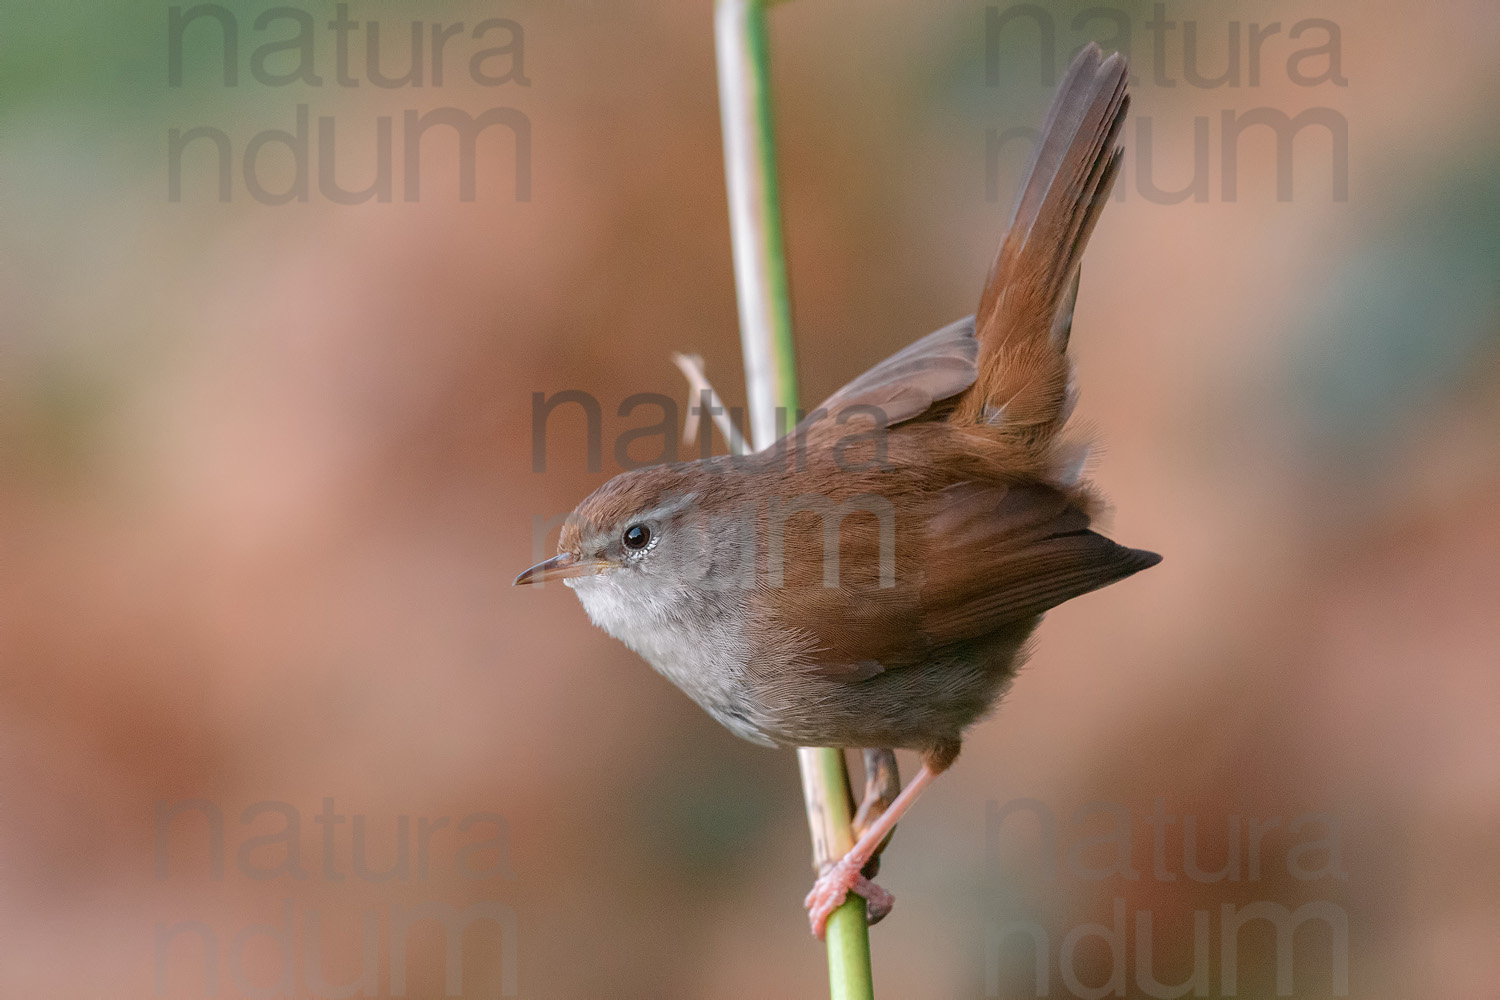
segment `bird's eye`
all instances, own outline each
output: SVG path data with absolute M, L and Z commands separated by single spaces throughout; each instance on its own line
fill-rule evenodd
M 651 540 L 651 530 L 642 524 L 633 524 L 626 529 L 623 535 L 623 543 L 628 549 L 638 550 L 643 549 Z

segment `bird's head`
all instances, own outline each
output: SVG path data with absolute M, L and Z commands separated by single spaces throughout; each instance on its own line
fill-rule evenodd
M 615 477 L 582 501 L 564 523 L 559 539 L 558 554 L 522 572 L 513 583 L 522 586 L 559 578 L 572 587 L 589 586 L 588 577 L 607 577 L 619 585 L 682 584 L 701 577 L 708 571 L 712 552 L 724 539 L 723 521 L 733 522 L 735 504 L 722 474 L 696 463 L 638 468 Z

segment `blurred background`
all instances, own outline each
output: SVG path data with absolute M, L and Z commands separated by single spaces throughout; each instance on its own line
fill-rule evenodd
M 587 619 L 570 592 L 509 587 L 533 556 L 533 529 L 619 470 L 615 442 L 658 416 L 616 410 L 634 392 L 688 396 L 668 352 L 696 351 L 725 399 L 743 402 L 708 2 L 350 4 L 341 67 L 334 4 L 306 4 L 310 55 L 293 45 L 300 22 L 263 4 L 228 4 L 185 25 L 176 87 L 167 4 L 7 4 L 0 56 L 0 993 L 26 998 L 382 995 L 493 997 L 814 997 L 826 989 L 825 959 L 799 904 L 813 874 L 794 757 L 737 741 Z M 804 405 L 925 332 L 972 311 L 1026 151 L 1008 130 L 1036 125 L 1061 66 L 1090 37 L 1130 51 L 1135 76 L 1124 173 L 1089 251 L 1073 333 L 1083 420 L 1099 430 L 1093 474 L 1114 503 L 1111 534 L 1166 556 L 1160 568 L 1052 611 L 1014 691 L 897 833 L 881 876 L 899 904 L 872 936 L 876 982 L 884 997 L 1152 995 L 1151 978 L 1227 995 L 1223 926 L 1250 904 L 1315 905 L 1294 936 L 1290 995 L 1482 998 L 1500 987 L 1500 324 L 1499 19 L 1488 0 L 1417 6 L 1382 0 L 1032 6 L 797 0 L 772 12 L 776 110 Z M 514 110 L 477 140 L 474 200 L 463 200 L 460 146 L 445 127 L 422 139 L 420 189 L 408 197 L 407 112 Z M 545 473 L 533 472 L 532 393 L 589 392 L 603 407 L 603 469 L 590 472 L 581 410 L 565 405 L 549 421 Z M 1278 940 L 1263 920 L 1238 932 L 1237 995 L 1277 996 Z M 400 916 L 481 905 L 457 936 L 461 984 L 448 981 L 443 926 Z M 1254 121 L 1311 112 L 1280 162 L 1274 130 Z M 225 86 L 224 25 L 235 29 L 236 83 Z M 332 199 L 325 169 L 343 191 L 378 190 L 360 205 Z M 182 148 L 174 197 L 169 142 L 206 127 Z M 423 66 L 411 70 L 411 25 L 421 22 Z M 371 22 L 387 87 L 369 75 Z

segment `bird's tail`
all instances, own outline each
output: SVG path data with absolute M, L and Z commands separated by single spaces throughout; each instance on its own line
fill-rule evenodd
M 1117 53 L 1105 58 L 1097 45 L 1089 44 L 1074 59 L 1056 93 L 1044 123 L 1008 229 L 990 271 L 975 318 L 979 375 L 949 419 L 995 425 L 1007 432 L 1024 456 L 1047 465 L 1055 434 L 1066 421 L 1073 402 L 1067 347 L 1082 253 L 1101 212 L 1118 169 L 1122 150 L 1115 142 L 1128 108 L 1126 61 Z

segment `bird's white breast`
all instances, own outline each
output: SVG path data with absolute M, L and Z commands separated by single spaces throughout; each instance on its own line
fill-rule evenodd
M 778 745 L 754 719 L 761 712 L 747 701 L 744 677 L 750 646 L 726 603 L 743 599 L 732 591 L 708 596 L 683 588 L 666 588 L 616 572 L 564 581 L 574 590 L 592 622 L 628 646 L 729 729 L 745 739 L 767 746 Z

